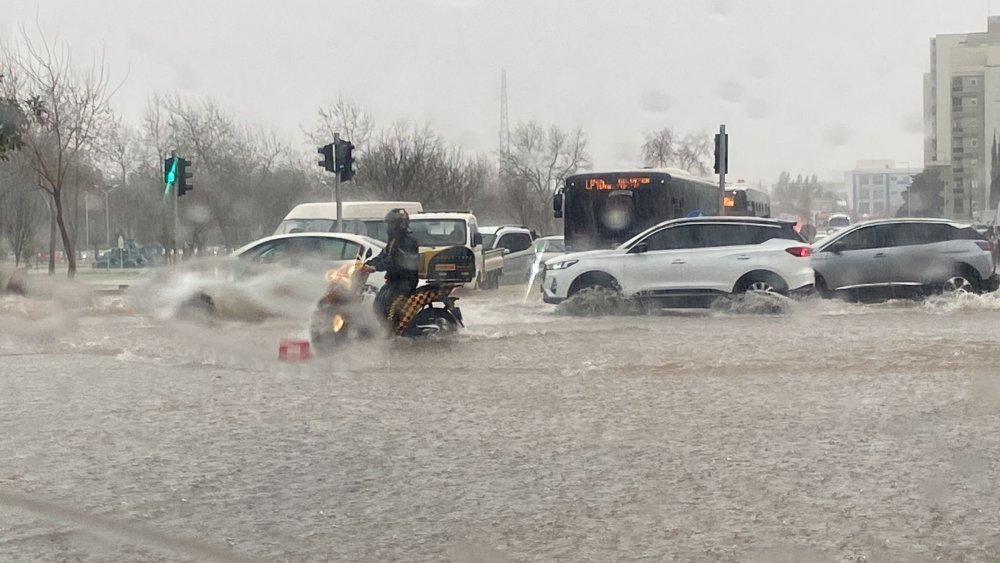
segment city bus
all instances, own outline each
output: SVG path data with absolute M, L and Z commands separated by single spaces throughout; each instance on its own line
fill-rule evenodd
M 563 219 L 565 248 L 569 252 L 608 248 L 621 244 L 640 232 L 663 221 L 697 214 L 710 216 L 719 214 L 720 192 L 718 184 L 710 180 L 696 177 L 682 170 L 670 168 L 648 168 L 575 174 L 566 178 L 564 186 L 556 193 L 553 205 L 555 217 Z
M 767 218 L 771 218 L 770 199 L 769 194 L 762 190 L 747 186 L 740 186 L 736 187 L 728 187 L 723 200 L 723 215 L 730 216 L 749 216 Z

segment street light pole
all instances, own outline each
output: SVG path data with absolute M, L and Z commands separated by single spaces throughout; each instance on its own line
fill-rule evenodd
M 102 188 L 102 192 L 104 193 L 105 197 L 106 234 L 106 245 L 108 248 L 108 268 L 110 269 L 111 254 L 110 251 L 110 208 L 109 203 L 110 199 L 109 197 L 111 192 L 120 187 L 120 184 L 115 184 L 108 188 Z
M 120 184 L 115 184 L 106 189 L 102 188 L 105 198 L 106 232 L 106 245 L 110 248 L 110 214 L 109 197 L 112 192 L 120 186 Z
M 85 247 L 89 252 L 89 207 L 90 193 L 86 192 L 84 195 L 85 203 Z

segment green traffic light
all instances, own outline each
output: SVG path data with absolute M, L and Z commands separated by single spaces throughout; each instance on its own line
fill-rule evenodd
M 171 184 L 175 183 L 176 179 L 177 158 L 172 159 L 170 168 L 167 173 L 166 178 L 166 183 Z

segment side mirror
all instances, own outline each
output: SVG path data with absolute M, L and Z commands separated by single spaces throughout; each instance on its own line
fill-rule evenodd
M 645 242 L 640 242 L 635 245 L 630 249 L 630 253 L 636 254 L 640 254 L 648 252 L 648 244 Z
M 505 256 L 511 253 L 511 250 L 506 248 L 504 248 L 503 251 L 503 255 Z
M 483 243 L 483 238 L 481 234 L 477 232 L 473 234 L 472 242 L 473 246 L 481 246 Z

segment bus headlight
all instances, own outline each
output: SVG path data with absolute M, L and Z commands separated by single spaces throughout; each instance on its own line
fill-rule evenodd
M 578 260 L 567 260 L 565 261 L 557 262 L 553 264 L 544 266 L 546 270 L 553 270 L 553 271 L 566 269 L 578 263 Z

